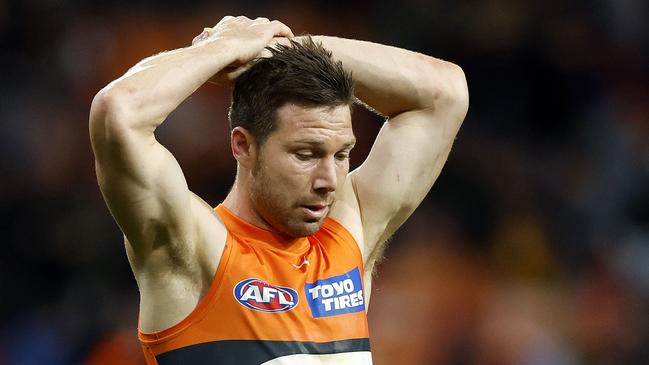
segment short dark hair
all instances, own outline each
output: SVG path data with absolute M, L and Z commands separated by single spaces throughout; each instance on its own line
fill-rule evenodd
M 308 35 L 300 42 L 291 40 L 289 45 L 280 44 L 266 48 L 272 53 L 272 57 L 257 59 L 251 67 L 236 79 L 233 90 L 232 101 L 228 114 L 231 129 L 240 126 L 249 131 L 256 139 L 259 144 L 263 143 L 271 132 L 276 129 L 276 110 L 288 102 L 296 103 L 301 106 L 329 106 L 350 105 L 354 103 L 353 89 L 354 85 L 351 73 L 344 70 L 341 62 L 333 60 L 331 52 L 325 49 L 321 43 L 314 42 Z

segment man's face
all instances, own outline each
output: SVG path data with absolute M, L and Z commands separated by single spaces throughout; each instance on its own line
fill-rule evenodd
M 342 187 L 349 169 L 349 154 L 355 143 L 355 139 L 352 129 L 350 107 L 346 105 L 334 107 L 303 107 L 288 102 L 277 110 L 277 126 L 260 148 L 253 171 L 253 180 L 251 186 L 251 199 L 254 208 L 261 218 L 277 231 L 293 237 L 307 236 L 316 233 L 327 216 L 335 199 L 335 193 Z

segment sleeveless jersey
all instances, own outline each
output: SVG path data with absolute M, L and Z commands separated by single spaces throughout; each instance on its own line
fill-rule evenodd
M 179 323 L 163 331 L 151 333 L 138 332 L 148 365 L 178 365 L 183 364 L 204 365 L 280 365 L 337 364 L 372 365 L 363 287 L 363 266 L 361 253 L 354 238 L 341 224 L 330 218 L 326 219 L 318 232 L 311 236 L 293 239 L 287 239 L 273 232 L 259 228 L 239 218 L 221 204 L 215 210 L 226 226 L 228 233 L 223 254 L 208 292 L 190 315 Z

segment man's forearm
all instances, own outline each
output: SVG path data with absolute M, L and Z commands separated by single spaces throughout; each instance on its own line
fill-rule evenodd
M 153 56 L 143 60 L 133 67 L 124 75 L 111 83 L 100 92 L 97 97 L 103 102 L 116 109 L 120 110 L 127 120 L 128 126 L 135 129 L 154 129 L 183 101 L 211 77 L 235 60 L 218 41 L 213 41 L 194 45 L 189 47 L 178 49 Z
M 463 102 L 468 98 L 464 74 L 460 67 L 451 63 L 418 53 L 394 47 L 363 41 L 324 36 L 315 36 L 314 40 L 322 42 L 323 46 L 332 51 L 334 58 L 341 61 L 346 69 L 352 72 L 356 85 L 356 94 L 362 101 L 383 114 L 390 117 L 408 111 L 441 107 Z

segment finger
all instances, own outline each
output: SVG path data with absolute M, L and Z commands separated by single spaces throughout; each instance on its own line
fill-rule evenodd
M 256 58 L 268 58 L 272 57 L 272 55 L 271 51 L 266 48 L 265 48 L 260 51 Z
M 289 38 L 285 37 L 274 37 L 269 44 L 269 46 L 275 46 L 279 44 L 288 46 L 290 45 L 290 41 Z
M 215 27 L 222 23 L 230 21 L 236 18 L 233 17 L 235 16 L 228 15 L 226 16 L 225 16 L 220 20 L 213 26 Z
M 295 37 L 294 36 L 290 28 L 281 22 L 277 20 L 273 20 L 271 23 L 274 27 L 274 36 L 277 37 L 288 37 L 290 38 Z
M 206 39 L 209 38 L 210 34 L 211 28 L 204 28 L 203 32 L 200 33 L 200 34 L 193 38 L 192 43 L 192 45 L 196 44 L 196 43 Z
M 213 27 L 215 27 L 224 23 L 232 22 L 237 23 L 243 23 L 252 21 L 247 17 L 245 16 L 235 16 L 237 17 L 231 16 L 225 16 Z
M 270 23 L 270 20 L 268 18 L 264 17 L 258 17 L 252 22 L 257 23 Z
M 246 16 L 237 16 L 234 20 L 238 22 L 249 22 L 252 20 Z

